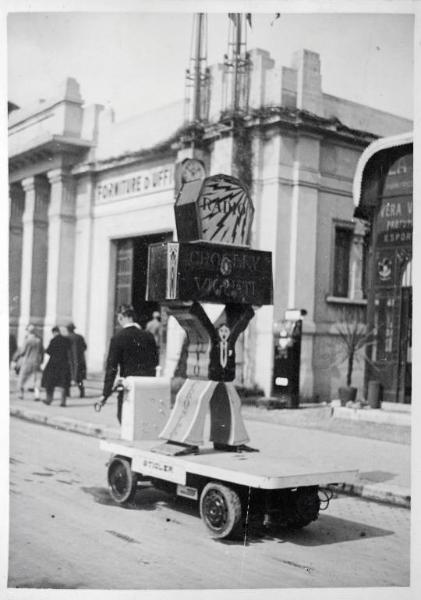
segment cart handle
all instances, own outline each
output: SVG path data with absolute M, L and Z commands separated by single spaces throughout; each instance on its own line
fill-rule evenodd
M 97 412 L 100 412 L 106 401 L 105 399 L 100 400 L 102 401 L 95 402 L 94 406 L 94 410 Z
M 102 408 L 105 404 L 107 400 L 108 399 L 103 397 L 100 401 L 97 401 L 94 405 L 94 409 L 96 412 L 100 412 Z M 111 393 L 124 391 L 124 385 L 122 381 L 120 379 L 113 388 Z

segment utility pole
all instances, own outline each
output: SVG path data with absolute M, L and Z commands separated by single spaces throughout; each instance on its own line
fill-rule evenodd
M 193 117 L 195 122 L 200 121 L 201 115 L 201 75 L 202 59 L 203 27 L 204 14 L 200 12 L 197 16 L 196 46 L 195 53 L 194 78 L 194 94 Z
M 239 72 L 241 52 L 242 37 L 241 18 L 241 14 L 234 14 L 235 22 L 235 44 L 233 50 L 234 57 L 233 74 L 233 88 L 232 92 L 233 104 L 232 103 L 234 114 L 238 111 L 240 107 L 240 89 Z
M 248 103 L 248 82 L 250 62 L 246 46 L 246 15 L 239 13 L 229 13 L 229 17 L 232 25 L 228 47 L 228 52 L 224 57 L 224 63 L 226 75 L 226 83 L 227 89 L 225 94 L 226 102 L 226 111 L 234 115 L 238 115 L 247 111 Z M 228 89 L 230 93 L 227 94 Z
M 191 51 L 190 66 L 186 71 L 186 119 L 188 122 L 199 123 L 206 119 L 206 108 L 208 92 L 208 87 L 209 75 L 207 65 L 207 27 L 206 16 L 203 12 L 194 14 L 193 31 L 193 41 Z

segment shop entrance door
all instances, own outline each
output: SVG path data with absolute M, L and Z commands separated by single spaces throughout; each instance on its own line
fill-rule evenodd
M 150 244 L 168 241 L 172 241 L 172 233 L 167 233 L 150 235 L 124 239 L 117 241 L 116 264 L 116 280 L 115 291 L 114 314 L 119 305 L 124 304 L 132 305 L 137 315 L 139 324 L 144 327 L 151 318 L 154 311 L 161 311 L 161 319 L 163 326 L 163 337 L 165 342 L 165 334 L 166 316 L 165 311 L 157 302 L 147 302 L 145 299 L 147 276 L 148 248 Z M 117 323 L 114 319 L 114 331 L 117 327 Z

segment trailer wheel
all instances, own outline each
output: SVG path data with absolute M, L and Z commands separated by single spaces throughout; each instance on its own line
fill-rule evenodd
M 242 513 L 239 495 L 232 489 L 222 484 L 209 482 L 203 489 L 200 499 L 200 515 L 202 519 L 214 538 L 219 539 L 230 537 L 234 537 L 239 530 L 241 525 L 241 519 Z
M 132 501 L 135 495 L 137 486 L 137 476 L 131 469 L 130 461 L 121 457 L 114 457 L 109 464 L 108 469 L 108 482 L 110 494 L 117 503 L 122 504 Z
M 294 529 L 299 529 L 306 526 L 318 518 L 320 507 L 320 500 L 318 494 L 318 488 L 298 488 L 296 492 L 291 493 L 289 500 L 289 505 L 288 516 L 286 520 L 287 527 Z

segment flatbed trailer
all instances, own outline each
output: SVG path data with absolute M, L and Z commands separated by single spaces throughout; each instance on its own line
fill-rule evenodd
M 213 537 L 218 538 L 238 537 L 250 520 L 267 521 L 292 528 L 301 528 L 316 520 L 324 500 L 321 496 L 321 488 L 333 484 L 352 481 L 356 476 L 358 470 L 342 469 L 335 465 L 321 464 L 317 457 L 306 457 L 288 454 L 277 457 L 268 456 L 262 452 L 239 451 L 229 452 L 216 450 L 211 446 L 205 446 L 196 454 L 181 456 L 164 455 L 156 451 L 159 440 L 142 441 L 102 440 L 100 444 L 101 449 L 112 454 L 108 466 L 108 485 L 111 496 L 120 505 L 133 500 L 140 482 L 149 481 L 156 487 L 199 503 L 200 516 Z

